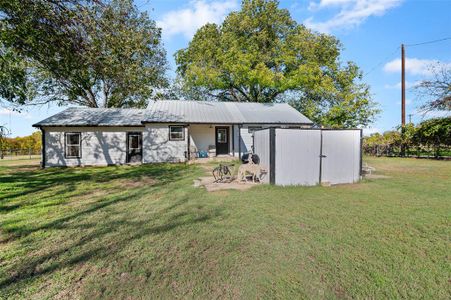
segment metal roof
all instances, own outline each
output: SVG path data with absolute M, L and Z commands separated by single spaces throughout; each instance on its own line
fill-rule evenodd
M 231 124 L 250 123 L 283 124 L 312 124 L 312 121 L 307 118 L 288 104 L 284 103 L 260 103 L 238 102 L 218 102 L 196 101 L 162 100 L 153 102 L 149 105 L 148 112 L 143 122 L 147 123 L 158 122 L 200 123 L 227 123 Z
M 168 100 L 158 100 L 150 103 L 147 109 L 94 108 L 69 108 L 59 113 L 37 123 L 32 126 L 36 127 L 49 126 L 142 126 L 142 123 L 195 123 L 218 124 L 240 124 L 251 123 L 274 124 L 313 124 L 310 120 L 286 103 L 268 103 L 270 104 L 256 103 L 218 102 L 196 101 Z
M 109 108 L 81 108 L 73 107 L 65 110 L 39 122 L 33 125 L 34 127 L 49 126 L 142 126 L 142 122 L 146 109 L 131 109 Z

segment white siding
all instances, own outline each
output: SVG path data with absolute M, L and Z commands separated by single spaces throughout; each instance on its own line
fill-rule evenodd
M 209 146 L 215 146 L 215 126 L 211 125 L 190 125 L 190 127 L 191 145 L 196 147 L 196 148 L 199 152 L 200 150 L 207 151 L 209 150 Z
M 145 126 L 143 134 L 143 163 L 168 162 L 183 162 L 187 160 L 185 156 L 187 149 L 187 128 L 185 128 L 185 139 L 182 141 L 169 141 L 169 124 L 149 124 Z
M 260 164 L 264 170 L 265 169 L 267 173 L 261 178 L 262 182 L 269 183 L 270 161 L 270 136 L 269 129 L 261 130 L 254 133 L 255 136 L 254 153 L 258 155 L 260 159 Z
M 239 126 L 237 125 L 233 125 L 233 131 L 234 147 L 234 151 L 233 156 L 238 157 L 239 155 L 239 136 Z
M 291 125 L 287 124 L 281 125 L 283 124 L 246 124 L 242 126 L 240 131 L 241 135 L 241 153 L 251 152 L 252 150 L 253 140 L 252 133 L 249 133 L 249 127 L 259 127 L 262 129 L 270 128 L 271 127 L 282 128 L 286 128 L 291 126 L 300 127 L 298 128 L 305 127 L 311 127 L 309 126 Z M 236 147 L 237 152 L 238 151 L 238 147 Z
M 92 165 L 101 165 L 122 164 L 126 163 L 126 133 L 130 131 L 136 132 L 144 130 L 142 127 L 49 127 L 45 129 L 45 142 L 46 166 L 69 166 Z M 65 158 L 65 132 L 81 132 L 81 158 Z
M 249 133 L 248 130 L 247 126 L 243 126 L 240 131 L 241 138 L 240 143 L 240 149 L 242 154 L 247 152 L 251 152 L 252 148 L 253 139 L 252 137 L 252 133 Z

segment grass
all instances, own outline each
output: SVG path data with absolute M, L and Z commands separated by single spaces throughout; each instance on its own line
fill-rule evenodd
M 248 191 L 225 191 L 210 193 L 192 186 L 193 179 L 203 175 L 202 167 L 170 164 L 94 168 L 40 169 L 27 163 L 0 163 L 0 298 L 110 298 L 403 298 L 449 299 L 451 295 L 451 225 L 451 162 L 390 158 L 367 158 L 367 162 L 389 178 L 366 180 L 360 184 L 329 187 L 290 187 L 258 186 Z

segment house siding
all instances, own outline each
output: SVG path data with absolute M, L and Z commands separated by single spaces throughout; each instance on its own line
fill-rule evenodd
M 44 127 L 45 135 L 45 166 L 51 167 L 54 166 L 78 166 L 91 165 L 100 166 L 105 165 L 126 164 L 126 136 L 127 132 L 136 132 L 143 131 L 143 127 Z M 81 132 L 81 158 L 65 158 L 65 132 Z
M 187 128 L 183 128 L 185 132 L 183 141 L 169 141 L 169 126 L 178 124 L 147 124 L 144 129 L 143 136 L 143 163 L 173 162 L 182 162 L 186 161 L 186 153 L 188 145 L 187 140 L 188 139 Z

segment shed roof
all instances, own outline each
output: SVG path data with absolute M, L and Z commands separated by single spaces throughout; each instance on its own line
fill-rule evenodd
M 251 123 L 255 124 L 259 123 L 264 124 L 313 124 L 310 120 L 286 103 L 268 103 L 270 104 L 256 103 L 218 102 L 196 101 L 166 100 L 152 101 L 146 109 L 93 108 L 70 108 L 37 123 L 32 126 L 36 127 L 49 126 L 142 126 L 143 123 L 195 123 L 218 124 L 240 124 Z

